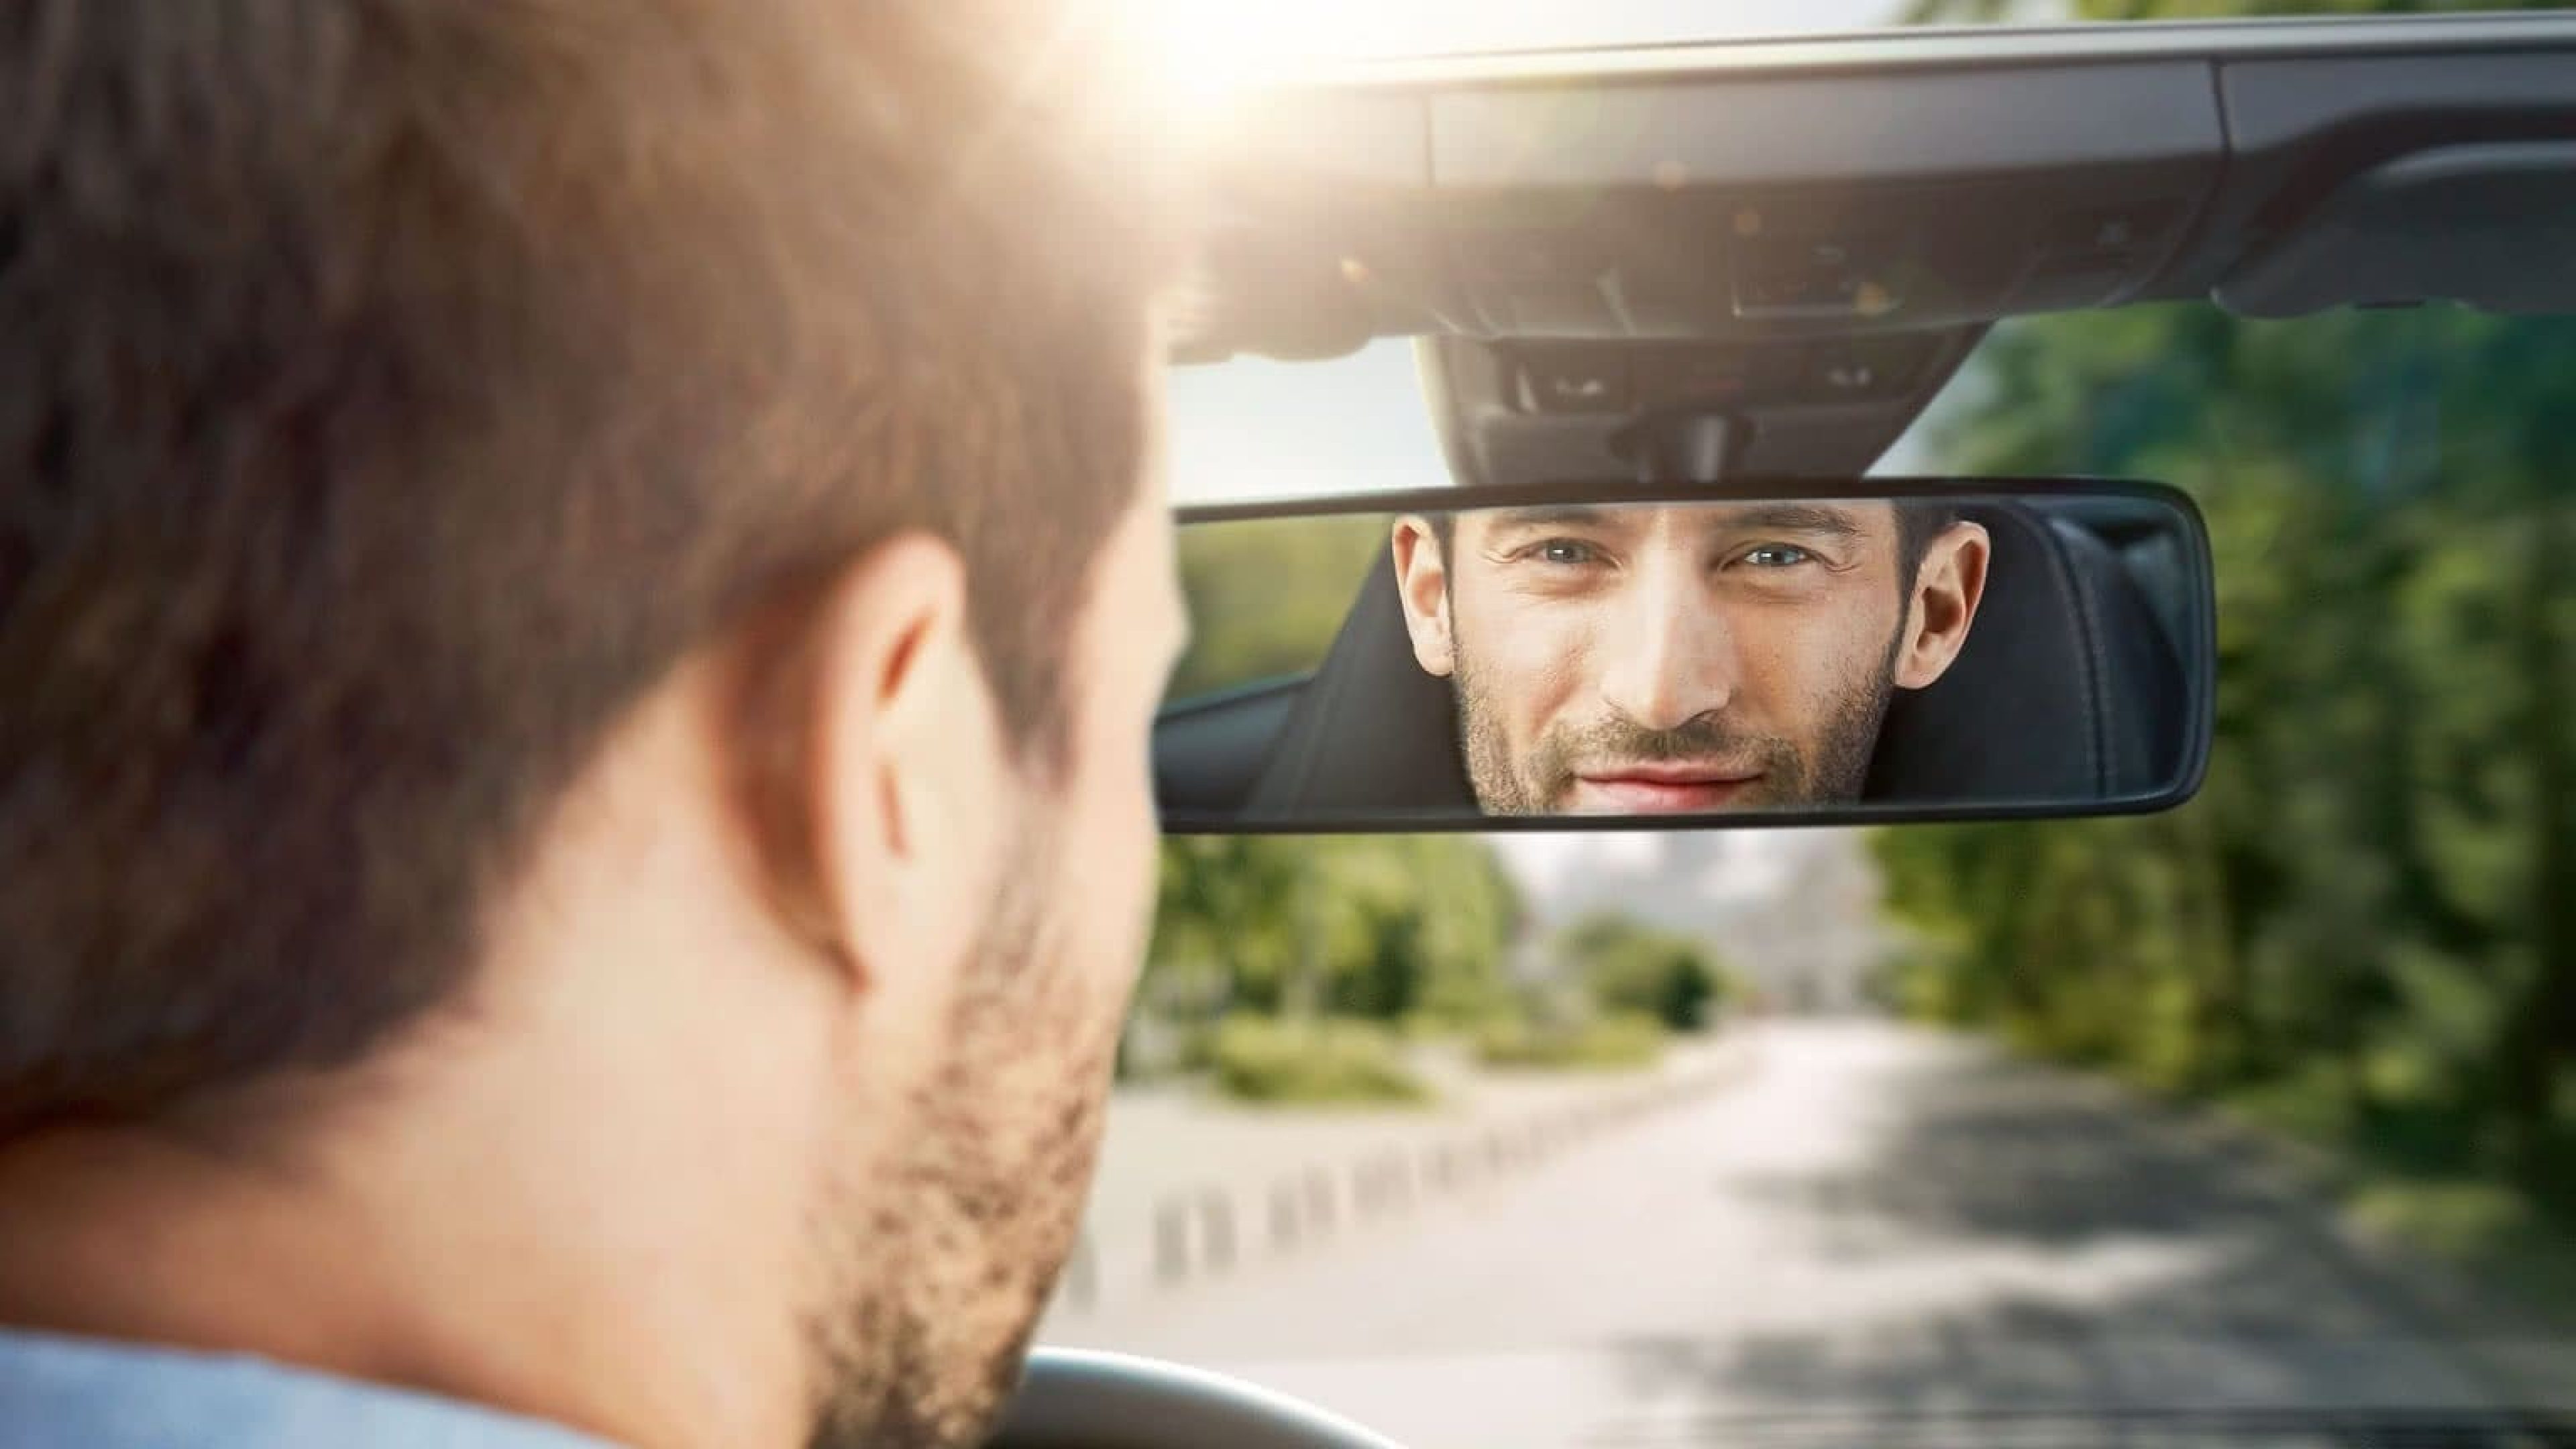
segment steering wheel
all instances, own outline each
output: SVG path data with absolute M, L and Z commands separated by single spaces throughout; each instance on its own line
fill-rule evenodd
M 1239 1380 L 1158 1360 L 1112 1353 L 1039 1348 L 1027 1360 L 1022 1384 L 990 1449 L 1278 1449 L 1400 1449 L 1393 1442 L 1313 1406 Z

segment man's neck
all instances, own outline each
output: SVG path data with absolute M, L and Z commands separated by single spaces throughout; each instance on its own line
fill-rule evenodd
M 640 1267 L 615 1245 L 650 1241 L 653 1231 L 600 1206 L 556 1202 L 502 1161 L 429 1167 L 431 1156 L 382 1162 L 383 1181 L 355 1185 L 321 1167 L 234 1162 L 146 1132 L 60 1131 L 0 1147 L 0 1326 L 256 1357 L 346 1378 L 396 1386 L 556 1423 L 639 1449 L 702 1444 L 796 1444 L 803 1430 L 776 1411 L 793 1408 L 799 1384 L 755 1394 L 738 1370 L 763 1358 L 710 1353 L 701 1334 L 720 1323 L 745 1321 L 721 1292 L 690 1294 L 684 1263 Z M 461 1206 L 443 1219 L 384 1210 L 386 1197 L 409 1194 Z
M 639 716 L 567 803 L 514 894 L 493 913 L 470 996 L 331 1080 L 293 1086 L 296 1118 L 209 1111 L 252 1155 L 143 1132 L 65 1132 L 0 1145 L 0 1324 L 256 1355 L 539 1417 L 642 1448 L 801 1445 L 809 1434 L 813 1385 L 802 1325 L 817 1278 L 810 1240 L 817 1164 L 841 1119 L 831 1064 L 871 1058 L 834 1034 L 849 1029 L 845 984 L 819 970 L 735 878 L 734 836 L 711 814 L 718 766 L 697 715 L 677 702 Z

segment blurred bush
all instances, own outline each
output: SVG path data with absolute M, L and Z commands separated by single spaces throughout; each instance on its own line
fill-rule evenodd
M 1628 1012 L 1606 1015 L 1573 1025 L 1559 1027 L 1524 1021 L 1494 1022 L 1479 1030 L 1474 1041 L 1478 1064 L 1499 1069 L 1598 1070 L 1639 1070 L 1659 1065 L 1668 1038 L 1663 1023 L 1652 1014 Z
M 1229 1098 L 1262 1103 L 1411 1105 L 1431 1102 L 1434 1093 L 1408 1068 L 1397 1033 L 1381 1023 L 1341 1018 L 1290 1020 L 1245 1016 L 1226 1020 L 1210 1034 L 1210 1060 L 1216 1084 Z
M 1174 838 L 1163 845 L 1158 915 L 1140 996 L 1142 1010 L 1176 1020 L 1206 1022 L 1240 1014 L 1347 1016 L 1393 1022 L 1415 1017 L 1454 1022 L 1479 1020 L 1508 998 L 1507 952 L 1523 928 L 1523 906 L 1514 883 L 1487 842 L 1460 836 L 1318 838 L 1201 836 Z
M 1897 963 L 1892 993 L 1923 1017 L 1989 1030 L 2032 1051 L 2110 1070 L 2163 1093 L 2247 1104 L 2287 1130 L 2449 1191 L 2445 1204 L 2498 1202 L 2480 1186 L 2509 1183 L 2576 1233 L 2576 567 L 2576 433 L 2565 422 L 2576 387 L 2576 317 L 2493 317 L 2450 308 L 2340 312 L 2282 324 L 2244 320 L 2198 303 L 2020 320 L 1996 330 L 1927 428 L 1931 463 L 1946 472 L 2144 475 L 2188 489 L 2206 510 L 2218 592 L 2216 737 L 2206 783 L 2193 803 L 2167 814 L 2106 820 L 1888 828 L 1875 837 L 1892 909 L 1922 940 Z M 2144 16 L 2253 12 L 2273 0 L 2080 0 L 2084 12 Z M 1922 11 L 1954 16 L 1995 8 L 1988 0 L 1922 0 Z M 2418 4 L 2343 0 L 2333 9 L 2418 9 Z
M 1558 935 L 1554 948 L 1604 1012 L 1647 1015 L 1673 1031 L 1696 1030 L 1712 1022 L 1727 996 L 1729 977 L 1709 944 L 1694 936 L 1655 928 L 1616 913 L 1596 913 L 1578 921 Z

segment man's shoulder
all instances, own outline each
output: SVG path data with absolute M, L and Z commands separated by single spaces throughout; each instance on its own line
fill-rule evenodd
M 307 1371 L 244 1355 L 227 1355 L 0 1329 L 0 1449 L 300 1449 L 304 1446 L 366 1444 L 375 1449 L 606 1449 L 603 1442 L 555 1425 L 407 1390 Z

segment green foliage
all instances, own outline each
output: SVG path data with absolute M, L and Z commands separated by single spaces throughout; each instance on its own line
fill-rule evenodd
M 1460 836 L 1364 837 L 1182 837 L 1163 845 L 1159 914 L 1142 992 L 1145 1010 L 1175 1019 L 1209 1019 L 1231 1012 L 1471 1022 L 1508 1003 L 1507 951 L 1522 929 L 1522 906 L 1515 885 L 1488 844 Z
M 1895 908 L 1919 937 L 1896 971 L 1898 998 L 1927 1017 L 1995 1027 L 2026 1048 L 2107 1067 L 2170 1092 L 2298 1098 L 2305 1117 L 2371 1154 L 2409 1151 L 2416 1170 L 2502 1177 L 2576 1210 L 2576 568 L 2576 437 L 2560 421 L 2576 388 L 2576 323 L 2434 311 L 2250 324 L 2195 306 L 2054 319 L 1999 331 L 1980 355 L 1989 387 L 1935 445 L 1959 471 L 2087 471 L 2161 476 L 2191 489 L 2209 514 L 2220 596 L 2218 736 L 2209 779 L 2198 801 L 2170 815 L 2104 821 L 1887 830 L 1875 839 Z
M 1482 1066 L 1505 1069 L 1637 1070 L 1658 1064 L 1666 1043 L 1666 1025 L 1654 1015 L 1626 1011 L 1597 1017 L 1563 1029 L 1519 1020 L 1493 1021 L 1478 1031 L 1475 1041 L 1476 1058 Z
M 1216 1084 L 1226 1095 L 1239 1100 L 1270 1104 L 1409 1105 L 1429 1102 L 1433 1094 L 1408 1068 L 1396 1033 L 1380 1023 L 1336 1018 L 1287 1021 L 1241 1015 L 1224 1021 L 1213 1033 L 1210 1059 Z
M 1178 700 L 1315 668 L 1324 657 L 1370 566 L 1386 558 L 1391 520 L 1381 513 L 1325 517 L 1193 524 L 1179 531 L 1177 546 L 1179 571 L 1192 626 L 1191 644 L 1175 671 L 1169 694 Z
M 1696 937 L 1654 928 L 1615 913 L 1595 913 L 1564 929 L 1556 943 L 1557 954 L 1583 981 L 1595 1004 L 1604 1011 L 1639 1014 L 1675 1031 L 1695 1030 L 1710 1023 L 1723 1003 L 1728 977 L 1709 946 Z
M 1962 470 L 2139 473 L 2183 483 L 2209 512 L 2220 597 L 2218 739 L 2207 786 L 2191 807 L 2149 819 L 1882 832 L 1877 842 L 1896 906 L 1919 936 L 1894 973 L 1897 999 L 1936 1020 L 1995 1026 L 2028 1048 L 2107 1066 L 2165 1089 L 2218 1096 L 2277 1128 L 2343 1148 L 2400 1175 L 2386 1215 L 2443 1227 L 2524 1220 L 2534 1203 L 2576 1217 L 2576 586 L 2576 439 L 2561 421 L 2576 390 L 2576 322 L 2458 313 L 2344 314 L 2267 326 L 2196 307 L 2072 317 L 2005 329 L 1978 356 L 1992 384 L 1941 439 L 1942 463 Z M 2087 20 L 2552 7 L 2424 0 L 2075 0 Z M 1919 0 L 1915 20 L 1991 20 L 2010 7 L 1995 0 Z

